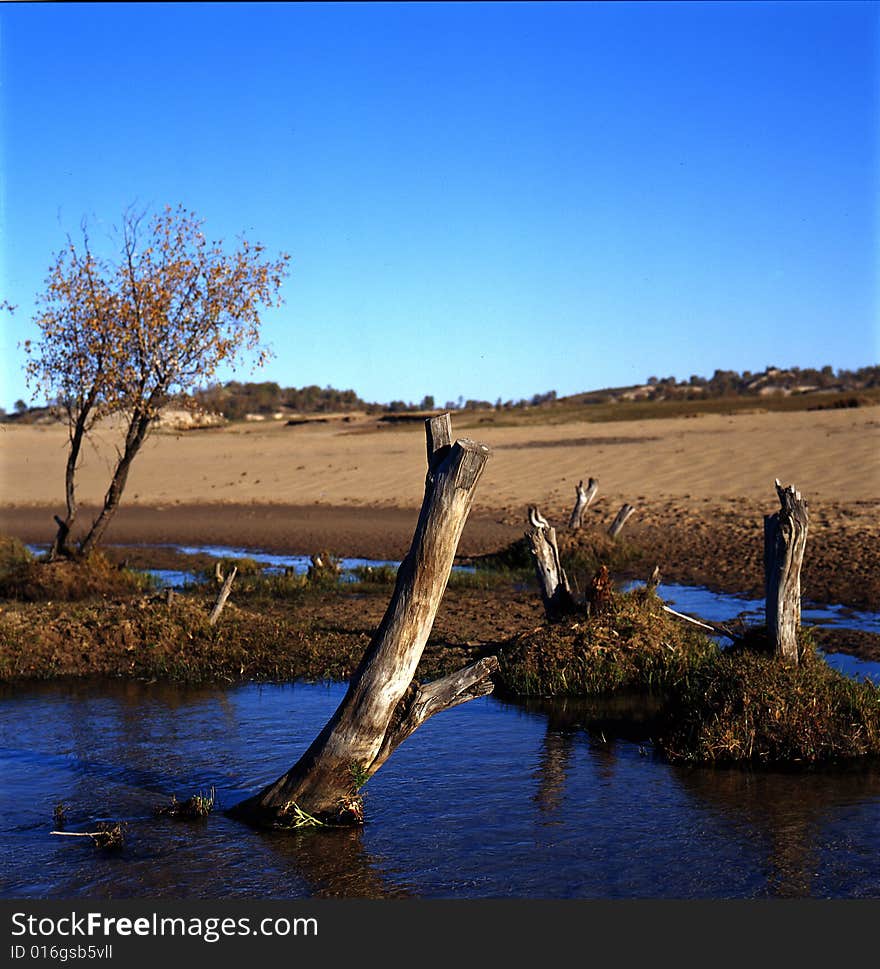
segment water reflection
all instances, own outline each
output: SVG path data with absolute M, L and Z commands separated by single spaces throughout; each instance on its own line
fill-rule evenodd
M 880 798 L 880 769 L 875 766 L 785 772 L 775 771 L 754 771 L 738 768 L 673 768 L 676 778 L 686 791 L 747 837 L 758 840 L 764 860 L 768 894 L 783 897 L 802 897 L 828 894 L 828 887 L 824 877 L 819 875 L 828 852 L 866 855 L 876 853 L 878 805 Z M 839 816 L 862 817 L 866 823 L 865 829 L 848 829 L 841 839 L 838 820 Z
M 828 767 L 819 769 L 760 770 L 738 767 L 719 768 L 670 766 L 666 768 L 688 796 L 730 828 L 732 835 L 757 845 L 765 886 L 759 894 L 792 898 L 829 894 L 828 884 L 815 873 L 827 868 L 826 854 L 842 855 L 876 856 L 880 831 L 876 822 L 880 805 L 880 765 L 872 763 L 846 767 Z M 576 739 L 581 731 L 598 778 L 612 779 L 615 761 L 615 735 L 637 743 L 642 756 L 651 756 L 647 747 L 659 707 L 659 700 L 631 695 L 602 698 L 531 698 L 521 705 L 532 714 L 545 716 L 547 725 L 535 781 L 534 800 L 542 814 L 552 817 L 562 812 Z M 862 820 L 865 825 L 839 833 L 841 817 Z
M 535 802 L 542 813 L 552 815 L 560 809 L 565 790 L 566 780 L 574 749 L 575 733 L 570 730 L 561 731 L 552 729 L 548 726 L 544 739 L 538 766 L 534 774 L 537 781 L 537 790 L 534 796 Z
M 407 897 L 412 895 L 411 890 L 402 884 L 396 884 L 382 869 L 378 861 L 367 852 L 363 843 L 364 833 L 362 828 L 307 829 L 299 832 L 267 832 L 262 834 L 263 842 L 284 866 L 307 884 L 309 896 L 322 898 L 335 897 L 356 898 Z

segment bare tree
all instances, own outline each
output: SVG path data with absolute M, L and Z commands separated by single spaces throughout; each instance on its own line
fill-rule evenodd
M 84 443 L 97 421 L 112 416 L 121 428 L 117 457 L 102 507 L 79 545 L 79 553 L 88 554 L 100 540 L 120 502 L 132 464 L 161 411 L 172 398 L 210 379 L 222 362 L 228 364 L 246 352 L 255 352 L 262 363 L 259 341 L 261 307 L 277 305 L 289 257 L 265 258 L 263 247 L 242 239 L 230 253 L 218 242 L 208 242 L 202 231 L 203 222 L 182 208 L 167 208 L 150 219 L 127 211 L 121 222 L 118 259 L 112 262 L 94 254 L 85 224 L 79 246 L 71 240 L 56 256 L 39 302 L 38 340 L 24 342 L 30 356 L 27 369 L 29 384 L 59 402 L 68 424 L 69 444 L 65 475 L 66 516 L 56 516 L 57 530 L 51 556 L 70 555 L 69 535 L 77 515 L 76 477 Z

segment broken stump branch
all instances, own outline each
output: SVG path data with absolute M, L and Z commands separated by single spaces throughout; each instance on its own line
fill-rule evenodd
M 581 528 L 583 524 L 583 517 L 585 513 L 597 494 L 598 486 L 597 480 L 593 478 L 589 478 L 588 487 L 584 489 L 584 482 L 581 480 L 576 487 L 576 501 L 569 520 L 569 528 L 573 530 L 577 530 Z
M 627 503 L 624 503 L 608 530 L 608 535 L 612 540 L 617 538 L 629 518 L 635 512 L 635 507 Z
M 400 701 L 404 708 L 402 718 L 396 723 L 392 722 L 373 764 L 373 771 L 378 770 L 398 746 L 428 719 L 438 713 L 473 699 L 491 694 L 495 686 L 490 677 L 499 668 L 499 661 L 494 655 L 482 659 L 460 670 L 425 684 L 416 684 L 411 700 L 406 697 Z

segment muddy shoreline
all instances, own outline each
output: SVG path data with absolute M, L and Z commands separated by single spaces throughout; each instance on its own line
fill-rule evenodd
M 407 552 L 418 516 L 417 508 L 204 503 L 191 505 L 123 506 L 108 530 L 105 543 L 119 545 L 158 544 L 219 545 L 308 555 L 321 550 L 344 556 L 398 560 Z M 755 502 L 735 501 L 693 505 L 675 500 L 641 503 L 622 537 L 638 551 L 637 564 L 631 568 L 633 578 L 647 576 L 658 563 L 666 580 L 707 587 L 715 591 L 763 597 L 763 515 L 773 510 Z M 850 506 L 827 504 L 811 506 L 811 523 L 801 589 L 807 601 L 880 611 L 880 529 L 873 509 L 863 502 Z M 509 508 L 495 512 L 475 511 L 468 520 L 458 549 L 464 559 L 500 551 L 523 535 L 524 510 Z M 30 543 L 48 542 L 53 534 L 52 516 L 58 509 L 42 506 L 16 507 L 0 507 L 0 531 Z M 599 501 L 590 510 L 587 530 L 603 531 L 615 510 L 609 501 Z M 547 507 L 546 516 L 562 530 L 568 514 L 562 507 Z M 82 508 L 80 520 L 87 521 L 95 509 Z

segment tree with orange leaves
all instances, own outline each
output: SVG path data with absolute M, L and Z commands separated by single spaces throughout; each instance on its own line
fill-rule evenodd
M 43 293 L 38 297 L 37 341 L 26 341 L 28 384 L 58 402 L 67 420 L 69 443 L 65 477 L 66 517 L 55 516 L 58 527 L 50 557 L 88 555 L 100 540 L 119 504 L 133 461 L 167 402 L 209 380 L 221 364 L 231 364 L 245 353 L 255 353 L 260 364 L 267 353 L 260 345 L 260 309 L 281 304 L 279 291 L 288 271 L 289 256 L 266 257 L 264 247 L 241 239 L 232 252 L 204 237 L 202 220 L 183 208 L 168 208 L 151 218 L 128 211 L 121 222 L 119 258 L 113 262 L 94 253 L 85 224 L 79 246 L 70 240 L 54 259 Z M 69 537 L 77 514 L 76 477 L 84 442 L 98 421 L 113 415 L 120 424 L 122 436 L 104 504 L 74 552 Z

